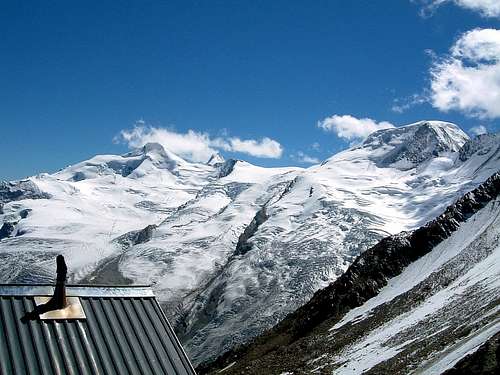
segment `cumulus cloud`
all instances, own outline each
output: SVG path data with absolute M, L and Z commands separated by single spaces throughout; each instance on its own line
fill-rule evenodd
M 482 15 L 486 17 L 500 17 L 500 1 L 496 0 L 423 0 L 422 2 L 426 4 L 424 8 L 424 12 L 432 12 L 438 7 L 446 3 L 453 3 L 463 8 L 478 12 Z
M 485 126 L 481 125 L 477 125 L 479 126 L 475 126 L 470 129 L 470 133 L 471 133 L 474 135 L 478 135 L 485 134 L 488 132 Z
M 364 138 L 375 131 L 383 129 L 394 128 L 394 125 L 387 121 L 377 122 L 369 118 L 357 118 L 350 115 L 333 115 L 318 122 L 318 126 L 324 130 L 334 132 L 338 137 L 350 140 Z
M 149 142 L 159 143 L 167 149 L 180 156 L 196 162 L 204 162 L 208 160 L 212 154 L 216 153 L 216 149 L 211 146 L 211 141 L 208 134 L 189 130 L 185 133 L 180 133 L 167 129 L 146 126 L 143 122 L 138 122 L 134 128 L 122 130 L 119 135 L 115 140 L 125 142 L 131 148 L 138 148 Z
M 301 151 L 298 151 L 296 155 L 291 155 L 292 159 L 296 160 L 301 163 L 306 164 L 317 164 L 321 161 L 318 158 L 308 155 Z
M 159 143 L 172 152 L 186 159 L 197 162 L 205 162 L 215 153 L 220 150 L 243 153 L 262 158 L 280 158 L 283 152 L 283 148 L 280 143 L 267 137 L 257 140 L 251 139 L 243 140 L 237 137 L 228 137 L 228 136 L 212 138 L 208 133 L 189 130 L 185 133 L 177 132 L 171 129 L 148 126 L 142 121 L 138 121 L 132 129 L 123 129 L 113 141 L 126 143 L 131 148 L 138 148 L 149 142 Z
M 494 29 L 474 29 L 463 34 L 451 48 L 449 55 L 434 62 L 431 72 L 431 101 L 432 105 L 442 111 L 457 110 L 471 116 L 482 118 L 495 118 L 500 117 L 500 30 Z
M 260 140 L 255 140 L 251 139 L 247 140 L 242 140 L 236 137 L 234 138 L 229 138 L 226 143 L 222 148 L 228 151 L 239 152 L 248 154 L 256 157 L 267 158 L 280 158 L 283 152 L 283 148 L 280 143 L 267 137 L 265 137 Z

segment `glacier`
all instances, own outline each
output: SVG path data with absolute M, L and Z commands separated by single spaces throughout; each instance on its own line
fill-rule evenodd
M 327 287 L 317 291 L 309 301 L 272 328 L 245 345 L 229 351 L 215 361 L 202 364 L 198 369 L 200 374 L 219 373 L 220 369 L 229 374 L 293 373 L 350 374 L 436 374 L 461 369 L 453 373 L 494 373 L 497 363 L 494 353 L 500 333 L 499 296 L 500 289 L 498 260 L 500 247 L 500 171 L 451 204 L 441 215 L 415 230 L 402 232 L 385 238 L 358 256 L 345 273 Z

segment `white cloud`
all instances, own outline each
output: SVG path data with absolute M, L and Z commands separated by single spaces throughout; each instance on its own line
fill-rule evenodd
M 470 133 L 471 133 L 474 135 L 478 135 L 485 134 L 488 132 L 485 126 L 481 125 L 477 125 L 479 126 L 475 126 L 470 129 Z
M 251 139 L 247 140 L 242 140 L 236 137 L 234 138 L 229 138 L 226 143 L 222 148 L 229 151 L 244 153 L 257 157 L 266 158 L 280 158 L 283 152 L 283 148 L 280 143 L 267 137 L 265 137 L 260 140 L 255 140 Z
M 320 142 L 314 142 L 311 146 L 311 148 L 315 151 L 320 151 L 321 147 L 319 143 Z
M 428 102 L 428 98 L 426 95 L 420 94 L 414 94 L 406 98 L 400 99 L 396 99 L 393 101 L 393 105 L 391 108 L 392 111 L 398 113 L 402 113 L 415 106 Z
M 147 126 L 142 122 L 138 122 L 134 128 L 129 130 L 122 130 L 116 140 L 122 140 L 131 148 L 137 148 L 142 146 L 147 143 L 152 142 L 159 143 L 172 152 L 184 158 L 198 162 L 205 162 L 217 151 L 211 145 L 211 141 L 208 134 L 190 130 L 186 133 L 179 133 L 169 129 L 152 127 Z
M 318 158 L 308 155 L 301 151 L 298 151 L 296 155 L 291 155 L 293 159 L 294 159 L 301 163 L 308 164 L 316 164 L 320 163 L 320 160 Z
M 394 128 L 394 125 L 386 121 L 377 122 L 369 118 L 358 119 L 350 115 L 333 115 L 318 122 L 318 126 L 324 130 L 334 132 L 338 137 L 350 140 L 364 138 L 370 134 L 378 130 L 390 128 Z
M 445 3 L 453 3 L 461 7 L 475 11 L 486 17 L 500 17 L 500 1 L 496 0 L 427 0 L 422 2 L 428 3 L 425 10 L 432 11 L 441 5 Z
M 435 62 L 431 70 L 431 99 L 432 105 L 442 111 L 457 110 L 471 116 L 482 118 L 493 118 L 500 117 L 500 30 L 494 29 L 474 29 L 463 34 L 451 48 L 449 56 Z
M 148 126 L 142 121 L 138 121 L 132 129 L 123 129 L 115 139 L 115 142 L 124 142 L 131 148 L 138 148 L 149 142 L 155 142 L 160 144 L 172 152 L 186 159 L 197 162 L 206 162 L 217 150 L 221 150 L 244 153 L 257 157 L 264 158 L 278 158 L 282 156 L 283 149 L 280 143 L 267 137 L 257 140 L 251 139 L 245 140 L 235 137 L 224 137 L 211 138 L 208 133 L 189 130 L 185 133 L 177 132 L 171 129 L 161 128 Z

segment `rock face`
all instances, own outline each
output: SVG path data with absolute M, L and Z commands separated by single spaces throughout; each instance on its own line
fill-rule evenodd
M 500 151 L 500 134 L 482 134 L 466 142 L 460 150 L 459 156 L 459 160 L 463 162 L 467 160 L 475 154 L 483 155 L 485 154 L 492 153 L 494 158 L 495 154 L 498 158 Z
M 492 375 L 500 373 L 500 332 L 480 346 L 478 350 L 466 356 L 462 359 L 452 368 L 445 371 L 442 375 Z
M 9 237 L 14 233 L 16 226 L 17 223 L 9 222 L 4 222 L 2 226 L 0 228 L 0 241 L 1 239 Z
M 19 200 L 5 199 L 0 223 L 17 222 L 15 235 L 0 241 L 0 282 L 16 282 L 31 280 L 47 281 L 51 274 L 50 261 L 56 252 L 63 254 L 71 265 L 70 282 L 105 282 L 151 284 L 194 363 L 200 363 L 245 342 L 273 326 L 343 274 L 359 255 L 385 237 L 418 228 L 443 213 L 447 206 L 500 169 L 500 159 L 496 148 L 485 138 L 468 139 L 458 127 L 449 123 L 427 121 L 376 133 L 363 144 L 334 155 L 322 164 L 307 168 L 262 168 L 240 160 L 208 163 L 192 163 L 153 143 L 123 155 L 99 155 L 53 174 L 43 174 L 26 180 L 29 184 L 50 195 L 50 199 L 33 199 L 21 194 Z M 25 219 L 19 214 L 24 210 L 31 210 Z
M 452 356 L 443 349 L 464 345 L 476 338 L 476 347 L 500 330 L 499 315 L 495 308 L 499 303 L 500 287 L 495 281 L 500 274 L 498 263 L 500 256 L 500 173 L 496 173 L 480 186 L 462 197 L 446 209 L 444 213 L 417 230 L 387 237 L 360 255 L 343 275 L 327 287 L 315 293 L 311 300 L 288 316 L 272 329 L 256 339 L 249 345 L 228 353 L 213 363 L 200 366 L 199 373 L 215 373 L 230 365 L 224 372 L 229 374 L 292 373 L 308 373 L 313 370 L 325 372 L 348 373 L 356 368 L 359 373 L 407 373 L 418 368 L 434 374 L 461 359 L 459 351 L 453 359 L 442 360 Z M 373 343 L 371 334 L 383 336 L 387 330 L 386 340 L 380 345 L 389 346 L 388 354 L 370 347 Z M 435 315 L 426 323 L 426 316 L 413 313 L 427 304 L 437 308 L 425 307 L 428 316 L 433 311 Z M 451 372 L 461 369 L 477 367 L 478 362 L 470 359 Z M 431 340 L 426 332 L 443 326 L 443 332 Z M 407 328 L 397 320 L 398 316 L 404 319 L 416 319 Z M 409 266 L 421 258 L 426 270 L 422 272 L 420 263 L 412 271 Z M 468 283 L 468 287 L 454 294 L 448 292 Z M 412 280 L 411 275 L 417 268 L 421 280 Z M 437 262 L 444 252 L 449 252 L 447 261 Z M 368 347 L 364 356 L 360 356 L 358 347 Z M 475 292 L 463 298 L 460 294 L 470 290 Z M 482 270 L 489 265 L 495 268 L 488 273 Z M 485 305 L 480 307 L 477 298 Z M 462 236 L 469 236 L 468 241 Z
M 116 239 L 116 242 L 120 243 L 123 247 L 127 248 L 136 245 L 144 243 L 150 240 L 153 236 L 153 232 L 157 226 L 155 225 L 149 225 L 141 230 L 136 231 L 132 231 L 121 236 Z
M 8 182 L 0 181 L 0 204 L 8 202 L 30 199 L 49 199 L 50 195 L 47 193 L 41 191 L 36 184 L 35 184 L 30 180 L 22 180 L 20 181 Z
M 219 179 L 227 176 L 233 171 L 235 166 L 238 161 L 234 159 L 230 159 L 226 161 L 221 163 L 217 163 L 211 164 L 218 167 L 218 171 L 219 171 L 218 175 Z
M 252 236 L 256 233 L 260 225 L 264 223 L 268 219 L 265 204 L 256 214 L 250 223 L 245 229 L 243 233 L 239 236 L 238 241 L 236 247 L 235 255 L 243 255 L 252 249 L 252 245 L 249 241 Z
M 221 164 L 225 162 L 225 159 L 218 153 L 216 153 L 212 155 L 207 162 L 208 165 L 214 165 Z
M 376 151 L 373 156 L 373 160 L 381 167 L 392 166 L 403 169 L 411 169 L 424 162 L 441 154 L 449 152 L 457 152 L 470 138 L 459 128 L 455 124 L 433 121 L 422 121 L 402 128 L 386 129 L 372 133 L 361 145 L 362 148 L 369 148 Z

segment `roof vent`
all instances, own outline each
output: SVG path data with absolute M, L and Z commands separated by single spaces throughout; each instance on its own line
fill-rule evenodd
M 35 320 L 45 313 L 66 308 L 67 304 L 65 284 L 66 282 L 67 268 L 63 255 L 58 255 L 56 259 L 57 267 L 56 285 L 52 297 L 46 302 L 42 299 L 34 300 L 40 303 L 31 312 L 27 312 L 20 320 L 24 323 L 30 320 Z

